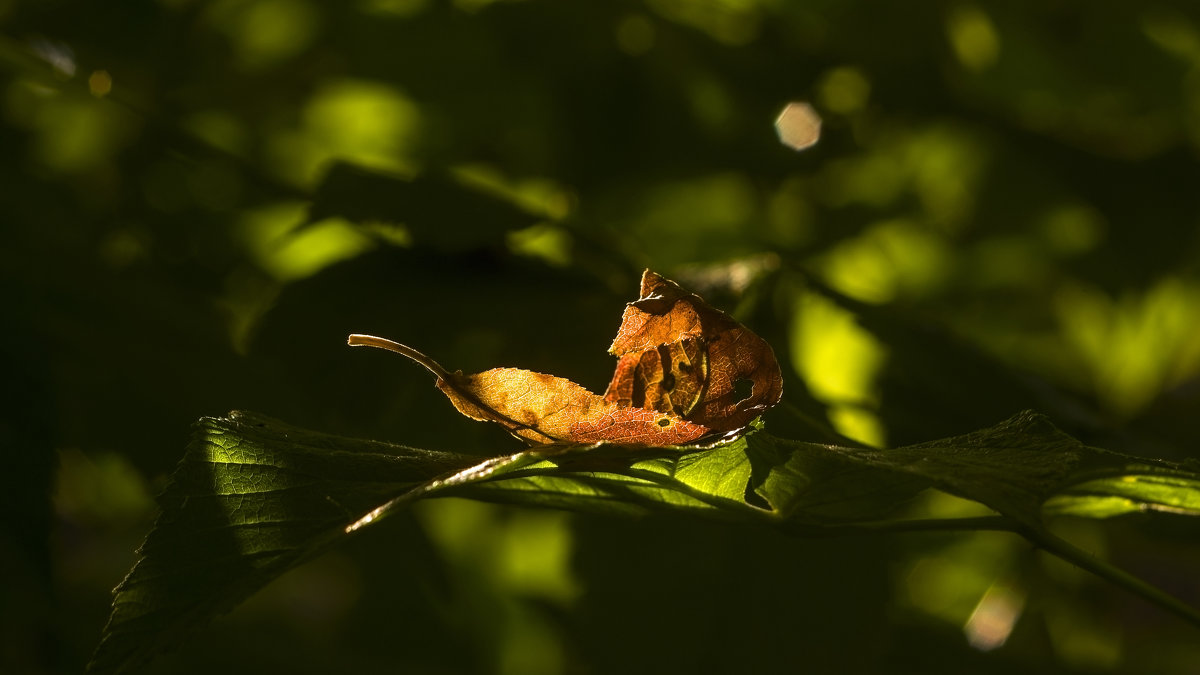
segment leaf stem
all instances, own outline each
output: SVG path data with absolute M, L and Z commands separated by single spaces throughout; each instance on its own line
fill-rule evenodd
M 451 382 L 451 375 L 438 363 L 424 354 L 412 348 L 385 338 L 362 334 L 350 334 L 346 342 L 351 346 L 368 346 L 388 350 L 402 355 L 422 365 L 442 380 Z
M 1200 626 L 1200 610 L 1190 605 L 1145 581 L 1105 561 L 1046 530 L 1038 529 L 1021 529 L 1020 534 L 1039 547 L 1136 595 L 1188 621 L 1196 626 Z
M 1008 518 L 999 515 L 975 517 L 915 519 L 871 522 L 856 524 L 834 525 L 810 525 L 785 521 L 780 524 L 780 529 L 793 535 L 826 537 L 923 532 L 997 531 L 1019 533 L 1018 527 Z

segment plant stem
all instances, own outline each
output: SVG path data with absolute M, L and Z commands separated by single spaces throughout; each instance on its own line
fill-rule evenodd
M 1009 519 L 999 515 L 963 518 L 938 518 L 885 521 L 840 525 L 814 525 L 784 521 L 777 524 L 780 530 L 792 535 L 810 537 L 830 537 L 928 532 L 996 531 L 1018 533 L 1018 527 Z
M 1169 611 L 1200 627 L 1200 611 L 1177 598 L 1141 579 L 1109 563 L 1057 536 L 1044 529 L 1032 529 L 1020 531 L 1024 537 L 1045 550 L 1130 592 L 1141 597 L 1151 603 Z
M 369 346 L 387 350 L 400 354 L 422 365 L 443 381 L 451 381 L 451 376 L 443 367 L 431 358 L 412 348 L 385 338 L 362 334 L 350 334 L 346 342 L 351 346 Z
M 929 519 L 856 524 L 842 527 L 798 526 L 784 523 L 782 529 L 790 534 L 805 536 L 833 536 L 890 533 L 981 530 L 1004 531 L 1018 534 L 1042 549 L 1106 580 L 1200 627 L 1200 610 L 1141 579 L 1095 556 L 1046 530 L 1022 527 L 1004 516 L 985 516 L 973 518 Z

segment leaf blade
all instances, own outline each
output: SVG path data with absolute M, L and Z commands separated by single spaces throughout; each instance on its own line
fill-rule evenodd
M 280 574 L 339 538 L 344 525 L 381 500 L 475 459 L 367 441 L 357 441 L 303 430 L 253 414 L 234 413 L 227 417 L 201 419 L 196 426 L 193 439 L 159 500 L 161 513 L 138 553 L 140 559 L 115 591 L 111 616 L 89 666 L 90 672 L 121 672 L 140 665 L 159 652 L 170 649 L 193 630 L 227 610 Z
M 1092 476 L 1068 486 L 1047 500 L 1043 511 L 1048 515 L 1066 515 L 1096 518 L 1106 518 L 1135 513 L 1157 512 L 1200 517 L 1200 479 L 1197 475 L 1166 466 L 1136 463 L 1119 465 L 1102 476 Z
M 1026 412 L 991 428 L 938 441 L 888 450 L 859 449 L 779 439 L 756 427 L 736 439 L 706 447 L 601 444 L 539 447 L 486 459 L 309 432 L 249 413 L 235 413 L 225 418 L 204 418 L 159 502 L 163 511 L 140 549 L 137 563 L 115 592 L 112 614 L 88 671 L 122 673 L 170 647 L 283 572 L 355 531 L 420 498 L 455 496 L 530 506 L 635 516 L 658 512 L 769 526 L 798 535 L 921 529 L 921 522 L 894 518 L 893 512 L 909 498 L 931 486 L 990 506 L 1010 528 L 1045 546 L 1055 545 L 1040 521 L 1045 514 L 1107 517 L 1135 510 L 1112 507 L 1115 499 L 1132 500 L 1138 509 L 1200 515 L 1200 474 L 1187 466 L 1128 457 L 1084 446 L 1037 415 Z M 1088 567 L 1167 607 L 1164 594 L 1098 562 Z M 1070 550 L 1050 548 L 1058 555 L 1074 555 Z M 954 521 L 943 521 L 936 528 L 954 527 Z

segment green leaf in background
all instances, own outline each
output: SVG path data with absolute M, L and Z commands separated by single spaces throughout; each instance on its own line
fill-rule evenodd
M 392 175 L 338 161 L 330 166 L 316 190 L 309 214 L 309 224 L 334 216 L 360 223 L 382 222 L 405 225 L 417 241 L 444 251 L 461 251 L 503 245 L 507 231 L 531 226 L 546 219 L 545 215 L 531 213 L 512 201 L 443 172 L 428 172 L 409 178 Z
M 1043 503 L 1047 513 L 1099 517 L 1148 508 L 1200 516 L 1200 473 L 1163 462 L 1155 464 L 1085 447 L 1036 414 L 1024 413 L 989 429 L 939 441 L 888 450 L 861 449 L 782 440 L 757 429 L 742 437 L 710 447 L 546 446 L 487 459 L 333 436 L 299 429 L 247 412 L 200 420 L 194 438 L 160 500 L 161 515 L 140 550 L 137 564 L 117 589 L 110 621 L 90 667 L 93 672 L 118 672 L 146 661 L 301 561 L 418 498 L 458 496 L 531 506 L 624 515 L 661 511 L 774 526 L 794 534 L 826 534 L 877 529 L 1009 529 L 1191 619 L 1200 620 L 1195 611 L 1101 563 L 1089 562 L 1063 541 L 1050 538 L 1040 523 Z M 928 486 L 992 507 L 1000 516 L 985 525 L 978 519 L 927 522 L 885 518 Z

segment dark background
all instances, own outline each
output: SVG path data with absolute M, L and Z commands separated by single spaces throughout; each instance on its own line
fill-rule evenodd
M 0 2 L 0 280 L 4 293 L 0 574 L 0 668 L 6 672 L 78 672 L 100 635 L 110 598 L 155 514 L 152 498 L 179 457 L 195 418 L 249 408 L 313 429 L 487 456 L 519 447 L 500 431 L 459 417 L 416 366 L 391 355 L 344 347 L 348 332 L 376 333 L 418 347 L 454 370 L 517 366 L 561 375 L 601 390 L 613 365 L 605 351 L 644 266 L 677 278 L 772 342 L 785 369 L 785 402 L 766 418 L 772 434 L 819 439 L 828 427 L 869 443 L 899 445 L 973 430 L 1034 407 L 1089 444 L 1174 460 L 1195 457 L 1200 389 L 1200 20 L 1191 3 L 901 3 L 740 0 L 617 2 L 146 0 L 140 2 Z M 450 501 L 430 502 L 286 576 L 151 668 L 152 672 L 566 673 L 649 672 L 1195 672 L 1196 629 L 1000 533 L 802 540 L 708 523 L 656 518 L 634 522 Z M 1200 598 L 1196 525 L 1166 517 L 1057 523 L 1060 533 L 1194 603 Z M 810 101 L 825 120 L 820 144 L 799 154 L 779 144 L 772 122 L 788 101 Z M 989 596 L 1014 602 L 1005 645 L 990 651 L 972 646 L 971 613 Z M 910 508 L 934 516 L 972 515 L 971 506 L 935 494 Z

